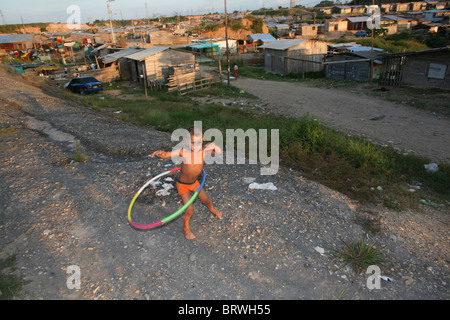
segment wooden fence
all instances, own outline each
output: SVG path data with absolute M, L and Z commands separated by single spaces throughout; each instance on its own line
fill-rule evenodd
M 178 91 L 179 95 L 183 95 L 193 91 L 196 91 L 208 88 L 210 88 L 212 83 L 220 82 L 221 80 L 220 78 L 216 77 L 213 77 L 209 78 L 205 78 L 193 81 L 181 83 L 176 83 L 175 81 L 167 83 L 168 88 L 168 92 Z

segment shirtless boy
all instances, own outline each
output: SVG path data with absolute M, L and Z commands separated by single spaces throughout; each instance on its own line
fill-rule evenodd
M 203 167 L 204 156 L 209 153 L 212 154 L 219 154 L 223 151 L 212 142 L 202 146 L 203 142 L 203 136 L 200 128 L 192 127 L 189 130 L 191 140 L 190 149 L 183 148 L 175 150 L 171 152 L 167 152 L 160 150 L 156 151 L 151 154 L 151 157 L 158 156 L 163 159 L 179 156 L 182 158 L 181 168 L 179 176 L 176 183 L 177 190 L 184 204 L 188 202 L 191 197 L 189 192 L 195 192 L 200 184 L 197 179 L 201 172 Z M 193 203 L 186 209 L 183 222 L 183 231 L 187 239 L 195 239 L 195 235 L 190 231 L 189 222 L 194 212 Z M 222 217 L 222 213 L 214 208 L 210 199 L 202 187 L 202 190 L 198 193 L 198 197 L 204 205 L 206 205 L 210 211 L 212 213 L 221 219 Z

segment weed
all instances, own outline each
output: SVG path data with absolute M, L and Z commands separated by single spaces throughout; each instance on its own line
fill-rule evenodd
M 84 150 L 80 147 L 80 143 L 79 140 L 75 140 L 75 153 L 71 158 L 73 161 L 78 162 L 85 162 L 89 161 L 89 157 L 86 154 Z
M 383 253 L 382 249 L 375 248 L 375 242 L 371 244 L 366 244 L 364 240 L 357 242 L 346 243 L 343 249 L 332 252 L 332 255 L 338 258 L 343 262 L 341 268 L 348 266 L 354 271 L 355 275 L 358 275 L 365 270 L 371 265 L 382 265 L 387 261 L 382 257 Z

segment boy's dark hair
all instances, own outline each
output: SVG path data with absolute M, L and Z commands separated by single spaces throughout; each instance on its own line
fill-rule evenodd
M 190 127 L 188 130 L 191 136 L 198 136 L 202 135 L 202 133 L 201 128 L 193 126 L 194 127 Z

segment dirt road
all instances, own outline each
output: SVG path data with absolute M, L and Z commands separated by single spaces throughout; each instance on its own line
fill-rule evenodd
M 288 168 L 283 168 L 274 176 L 260 176 L 260 165 L 208 165 L 205 189 L 224 216 L 223 220 L 215 219 L 200 202 L 195 202 L 195 212 L 190 228 L 197 238 L 192 241 L 185 240 L 179 218 L 161 228 L 147 231 L 134 230 L 127 222 L 127 209 L 134 194 L 148 178 L 172 166 L 169 160 L 151 159 L 147 156 L 151 150 L 168 147 L 169 137 L 150 128 L 133 126 L 59 97 L 51 96 L 20 78 L 0 70 L 0 259 L 15 254 L 18 260 L 16 274 L 31 282 L 23 287 L 24 299 L 336 299 L 448 299 L 449 272 L 448 259 L 449 219 L 447 213 L 430 208 L 425 213 L 391 212 L 382 208 L 358 210 L 352 201 L 340 194 L 305 178 Z M 393 282 L 381 282 L 379 289 L 368 290 L 366 274 L 354 279 L 347 268 L 338 269 L 339 263 L 329 254 L 344 243 L 363 239 L 383 248 L 387 262 L 381 269 L 382 275 L 393 278 Z M 170 213 L 179 207 L 178 198 L 173 194 L 162 199 L 166 205 L 153 212 L 151 203 L 144 196 L 138 203 L 145 213 L 140 222 L 151 222 L 157 214 Z M 69 158 L 73 153 L 73 139 L 79 139 L 91 161 L 82 163 L 71 162 Z M 68 285 L 70 266 L 79 267 L 80 289 Z M 259 183 L 272 182 L 278 190 L 254 190 L 249 188 L 250 180 Z M 367 225 L 376 225 L 377 232 L 373 233 Z
M 300 117 L 307 113 L 325 122 L 327 126 L 354 135 L 362 136 L 384 145 L 390 145 L 404 152 L 412 152 L 430 158 L 435 161 L 450 161 L 450 119 L 421 110 L 356 93 L 350 93 L 346 90 L 317 88 L 304 83 L 270 81 L 239 77 L 237 81 L 232 81 L 233 85 L 258 97 L 262 100 L 264 108 L 269 111 L 295 117 Z

